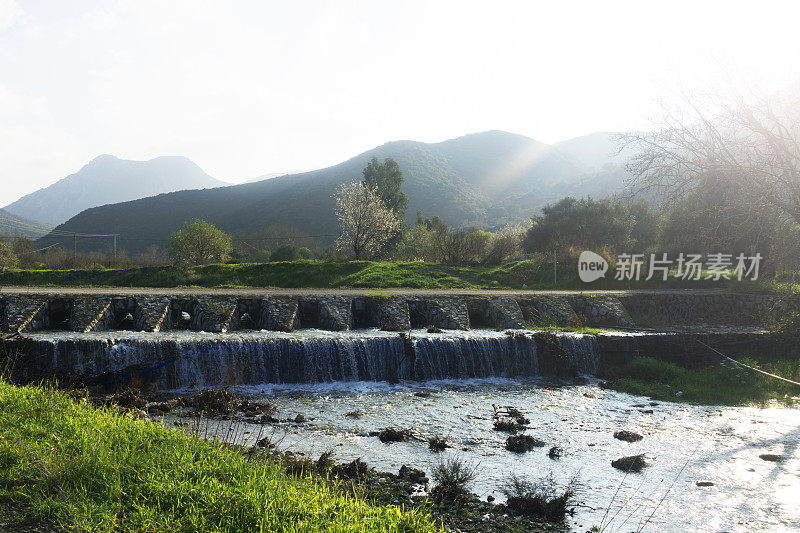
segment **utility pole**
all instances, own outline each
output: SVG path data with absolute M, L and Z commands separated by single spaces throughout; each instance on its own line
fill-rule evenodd
M 77 234 L 75 233 L 73 233 L 73 244 L 74 256 L 74 260 L 78 259 L 77 258 Z
M 114 240 L 114 258 L 116 261 L 117 255 L 117 234 L 114 234 L 113 238 Z
M 554 247 L 554 288 L 557 288 L 557 251 Z

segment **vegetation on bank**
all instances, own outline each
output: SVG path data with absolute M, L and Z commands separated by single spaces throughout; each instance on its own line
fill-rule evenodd
M 63 270 L 32 270 L 10 269 L 0 273 L 0 285 L 9 286 L 156 287 L 264 287 L 287 288 L 406 288 L 439 289 L 560 289 L 584 290 L 611 289 L 724 288 L 739 290 L 771 291 L 779 288 L 773 283 L 758 283 L 743 281 L 682 280 L 671 276 L 668 280 L 655 279 L 636 283 L 614 280 L 612 272 L 607 278 L 590 283 L 581 282 L 573 265 L 559 265 L 557 279 L 555 283 L 552 263 L 534 259 L 491 265 L 459 266 L 435 263 L 387 261 L 327 261 L 307 260 L 265 263 L 215 264 L 183 268 L 160 266 L 108 269 L 102 268 Z
M 609 387 L 620 392 L 651 397 L 658 400 L 713 405 L 728 405 L 765 404 L 775 401 L 794 406 L 800 397 L 800 388 L 784 382 L 764 376 L 726 361 L 703 369 L 687 369 L 671 363 L 651 358 L 637 358 L 628 363 L 621 371 L 619 377 L 609 382 Z M 800 359 L 742 358 L 741 362 L 758 369 L 796 381 L 800 381 Z
M 47 519 L 70 529 L 101 531 L 436 531 L 433 520 L 422 512 L 376 506 L 309 477 L 292 477 L 270 461 L 252 459 L 233 449 L 191 437 L 152 421 L 140 421 L 114 408 L 94 408 L 84 401 L 76 402 L 60 392 L 32 386 L 18 387 L 0 381 L 0 499 L 25 506 L 35 518 Z

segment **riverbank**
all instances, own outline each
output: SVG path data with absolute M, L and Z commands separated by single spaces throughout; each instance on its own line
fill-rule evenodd
M 152 401 L 133 388 L 113 395 L 84 389 L 65 392 L 35 387 L 19 387 L 0 382 L 0 454 L 0 506 L 6 517 L 0 523 L 4 531 L 65 531 L 70 529 L 112 531 L 167 530 L 216 531 L 432 531 L 449 530 L 494 533 L 502 531 L 564 532 L 564 526 L 509 512 L 505 506 L 481 500 L 462 485 L 449 485 L 437 478 L 437 490 L 427 491 L 429 480 L 423 471 L 403 466 L 397 474 L 379 472 L 361 460 L 337 465 L 326 451 L 317 459 L 289 451 L 279 452 L 261 431 L 250 447 L 243 443 L 254 438 L 235 419 L 259 420 L 262 428 L 279 421 L 271 404 L 240 400 L 225 391 L 205 391 L 164 401 Z M 228 434 L 222 437 L 208 428 L 212 423 L 228 424 Z
M 795 386 L 757 373 L 730 362 L 724 362 L 698 369 L 687 369 L 672 363 L 643 356 L 633 360 L 618 370 L 618 375 L 605 383 L 607 387 L 620 392 L 649 397 L 656 400 L 691 403 L 701 405 L 767 405 L 775 401 L 788 406 L 800 405 L 800 387 Z M 794 358 L 787 359 L 742 357 L 740 362 L 759 369 L 795 381 L 800 381 L 800 359 Z
M 770 281 L 760 282 L 718 280 L 682 280 L 674 277 L 674 271 L 666 281 L 657 279 L 632 282 L 614 280 L 613 272 L 591 284 L 580 281 L 574 264 L 559 265 L 556 280 L 552 263 L 535 260 L 514 261 L 500 265 L 482 265 L 460 266 L 419 262 L 375 261 L 349 261 L 341 262 L 306 260 L 289 262 L 208 265 L 181 269 L 165 266 L 106 269 L 102 267 L 80 270 L 26 270 L 10 269 L 0 273 L 0 286 L 105 287 L 149 287 L 162 288 L 185 287 L 222 288 L 271 287 L 276 288 L 364 288 L 469 289 L 598 290 L 663 289 L 733 289 L 741 291 L 775 292 L 779 287 Z
M 272 462 L 251 459 L 232 448 L 192 438 L 152 421 L 144 421 L 113 408 L 96 408 L 84 401 L 73 401 L 66 394 L 36 387 L 16 387 L 0 381 L 0 498 L 9 504 L 21 505 L 28 511 L 22 518 L 48 521 L 67 529 L 111 531 L 255 531 L 438 531 L 433 519 L 425 511 L 375 505 L 307 476 L 291 477 Z

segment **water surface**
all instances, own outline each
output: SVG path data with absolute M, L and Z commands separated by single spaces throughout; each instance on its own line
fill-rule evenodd
M 282 449 L 304 452 L 312 456 L 331 450 L 340 462 L 361 458 L 380 470 L 397 471 L 403 463 L 430 471 L 441 459 L 455 454 L 479 468 L 473 490 L 483 498 L 491 495 L 502 501 L 500 488 L 512 472 L 534 480 L 552 474 L 560 484 L 576 477 L 581 505 L 569 523 L 578 531 L 602 524 L 606 531 L 635 531 L 649 518 L 646 531 L 800 531 L 800 410 L 784 408 L 707 407 L 670 403 L 651 404 L 647 399 L 600 389 L 596 384 L 562 385 L 540 379 L 497 379 L 403 382 L 397 385 L 357 382 L 289 386 L 269 385 L 235 388 L 238 393 L 277 404 L 281 419 L 301 414 L 308 420 L 303 424 L 282 424 L 271 430 L 269 437 Z M 503 449 L 507 435 L 492 429 L 493 405 L 511 405 L 523 411 L 531 422 L 527 433 L 548 443 L 522 456 Z M 368 434 L 386 427 L 410 429 L 421 439 L 436 435 L 444 436 L 454 447 L 437 455 L 421 440 L 387 444 Z M 639 474 L 627 474 L 611 467 L 610 462 L 618 457 L 644 453 L 652 465 Z M 644 439 L 636 443 L 621 442 L 612 433 L 622 428 L 642 433 Z M 772 463 L 758 458 L 765 453 L 784 455 L 784 462 Z M 547 456 L 551 446 L 562 447 L 565 456 L 554 460 Z M 698 488 L 696 481 L 711 481 L 715 486 Z M 354 410 L 362 413 L 360 419 L 344 416 Z

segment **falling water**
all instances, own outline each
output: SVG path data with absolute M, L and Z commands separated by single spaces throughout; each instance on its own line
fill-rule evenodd
M 147 333 L 123 332 L 83 333 L 55 332 L 31 334 L 25 352 L 37 354 L 29 359 L 28 378 L 52 375 L 93 379 L 97 382 L 140 372 L 144 380 L 169 389 L 268 383 L 319 383 L 339 381 L 384 381 L 539 376 L 542 350 L 533 334 L 519 332 L 513 335 L 486 330 L 429 334 L 419 329 L 403 335 L 375 330 L 336 332 L 306 330 L 289 334 L 265 331 L 218 334 L 194 332 Z M 590 374 L 598 372 L 599 346 L 593 336 L 564 333 L 554 337 L 568 355 L 574 371 Z

